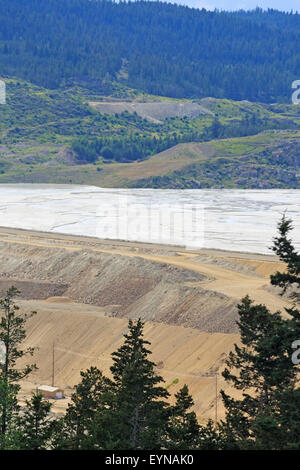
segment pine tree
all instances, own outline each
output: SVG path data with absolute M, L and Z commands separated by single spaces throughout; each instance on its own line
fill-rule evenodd
M 166 449 L 179 450 L 195 449 L 199 444 L 199 433 L 200 427 L 197 421 L 195 412 L 190 410 L 194 404 L 194 402 L 189 392 L 187 385 L 184 385 L 175 396 L 176 400 L 175 404 L 171 410 L 171 414 L 168 425 L 166 443 Z
M 205 425 L 201 425 L 199 431 L 199 437 L 198 441 L 197 450 L 221 450 L 225 449 L 228 440 L 228 436 L 224 432 L 220 426 L 215 424 L 210 418 Z
M 287 288 L 293 284 L 300 289 L 300 255 L 293 246 L 292 240 L 288 238 L 289 232 L 293 230 L 293 223 L 291 219 L 286 218 L 285 213 L 278 225 L 279 235 L 274 238 L 274 243 L 272 249 L 286 265 L 286 272 L 278 272 L 275 274 L 270 276 L 271 284 L 283 288 L 282 294 L 286 293 Z M 291 296 L 296 301 L 300 302 L 300 294 L 296 292 Z
M 241 346 L 235 345 L 235 351 L 230 353 L 226 361 L 226 367 L 222 375 L 236 389 L 242 392 L 242 398 L 236 399 L 229 396 L 223 391 L 221 392 L 226 410 L 226 429 L 227 435 L 237 446 L 246 447 L 251 444 L 257 435 L 258 423 L 268 420 L 273 419 L 278 411 L 279 403 L 281 394 L 294 388 L 296 376 L 296 371 L 292 364 L 290 355 L 291 347 L 288 324 L 286 320 L 282 319 L 280 312 L 272 313 L 263 305 L 254 305 L 247 295 L 238 306 L 239 319 L 238 324 L 241 336 Z
M 289 316 L 286 320 L 287 330 L 287 342 L 292 347 L 293 343 L 300 340 L 300 312 L 298 306 L 300 302 L 300 295 L 299 291 L 300 283 L 300 255 L 296 250 L 291 239 L 287 236 L 293 229 L 293 224 L 292 220 L 287 218 L 284 213 L 278 225 L 278 236 L 274 238 L 274 243 L 272 249 L 286 266 L 285 272 L 278 272 L 270 276 L 271 284 L 282 288 L 281 295 L 287 293 L 294 304 L 290 307 L 285 309 Z M 288 389 L 278 397 L 278 412 L 269 423 L 269 430 L 273 431 L 278 449 L 300 449 L 300 437 L 299 433 L 300 425 L 300 387 Z M 299 369 L 298 364 L 293 364 L 293 369 L 296 377 L 299 381 Z M 263 443 L 264 436 L 259 435 L 259 442 Z M 296 382 L 295 387 L 300 382 Z
M 25 323 L 35 312 L 28 314 L 19 313 L 19 308 L 14 301 L 14 297 L 20 293 L 15 287 L 11 287 L 7 292 L 5 298 L 0 300 L 0 310 L 2 313 L 0 323 L 0 342 L 3 348 L 3 360 L 0 366 L 0 437 L 2 447 L 5 447 L 6 434 L 12 427 L 13 419 L 18 411 L 17 396 L 20 387 L 17 382 L 26 377 L 36 368 L 36 364 L 28 365 L 21 369 L 16 366 L 17 360 L 22 359 L 26 354 L 32 355 L 34 351 L 32 347 L 25 350 L 21 349 L 20 347 L 26 336 Z
M 45 450 L 49 448 L 53 434 L 55 431 L 55 420 L 50 416 L 51 404 L 43 398 L 43 395 L 39 393 L 34 393 L 31 400 L 26 400 L 25 407 L 21 412 L 19 417 L 17 420 L 17 427 L 19 435 L 19 444 L 18 448 L 21 450 Z
M 70 449 L 86 449 L 98 447 L 95 441 L 96 434 L 95 427 L 95 416 L 105 409 L 106 404 L 105 397 L 109 389 L 110 382 L 97 367 L 92 367 L 86 371 L 81 371 L 82 380 L 75 388 L 75 393 L 72 394 L 71 401 L 67 409 L 64 421 L 65 426 L 63 430 L 64 434 L 62 441 L 64 441 L 64 446 Z
M 118 422 L 118 426 L 114 428 L 114 432 L 111 436 L 111 440 L 117 449 L 155 449 L 160 448 L 162 436 L 164 433 L 168 415 L 168 405 L 162 400 L 170 395 L 167 390 L 159 384 L 164 382 L 162 377 L 155 374 L 155 364 L 147 358 L 152 352 L 145 347 L 151 343 L 143 339 L 143 323 L 140 319 L 135 323 L 129 319 L 129 333 L 124 335 L 125 339 L 124 343 L 112 356 L 114 363 L 111 369 L 115 391 L 113 397 L 111 417 L 114 425 Z
M 11 384 L 0 375 L 0 414 L 2 425 L 5 424 L 2 428 L 5 431 L 0 433 L 0 449 L 16 449 L 17 444 L 18 440 L 16 433 L 15 424 L 20 408 L 17 397 L 18 396 L 19 386 L 16 384 Z
M 300 294 L 299 290 L 300 286 L 300 254 L 298 253 L 293 245 L 292 240 L 288 236 L 289 232 L 293 230 L 293 223 L 291 219 L 286 218 L 285 213 L 278 225 L 278 236 L 274 238 L 274 243 L 272 249 L 286 266 L 285 272 L 277 272 L 270 276 L 271 284 L 282 289 L 280 295 L 288 294 L 293 303 L 291 307 L 285 309 L 288 314 L 290 319 L 289 323 L 290 329 L 291 345 L 294 340 L 300 340 L 300 311 L 298 307 L 300 300 Z
M 299 433 L 295 431 L 300 427 L 300 415 L 298 411 L 300 396 L 297 386 L 298 368 L 292 361 L 292 343 L 300 338 L 300 313 L 296 306 L 299 296 L 293 295 L 294 305 L 290 308 L 285 309 L 290 317 L 284 319 L 280 312 L 272 313 L 263 305 L 254 305 L 248 296 L 243 299 L 238 307 L 239 317 L 238 325 L 241 333 L 242 346 L 235 345 L 235 351 L 231 352 L 226 362 L 227 367 L 223 373 L 225 380 L 232 384 L 234 388 L 243 392 L 243 399 L 234 399 L 222 392 L 224 402 L 226 410 L 226 420 L 222 424 L 222 428 L 227 437 L 227 447 L 240 448 L 254 447 L 258 449 L 286 449 L 299 447 Z M 300 257 L 287 235 L 292 229 L 292 221 L 288 219 L 284 215 L 278 225 L 279 235 L 274 238 L 273 250 L 286 265 L 286 272 L 278 272 L 271 276 L 271 283 L 282 288 L 282 294 L 293 285 L 300 286 Z

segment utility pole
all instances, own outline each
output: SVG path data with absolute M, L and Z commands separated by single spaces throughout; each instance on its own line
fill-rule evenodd
M 55 377 L 55 358 L 54 345 L 54 341 L 53 343 L 52 360 L 52 387 L 54 387 L 55 379 L 54 381 Z
M 216 370 L 215 379 L 215 426 L 217 426 L 218 416 L 218 373 Z

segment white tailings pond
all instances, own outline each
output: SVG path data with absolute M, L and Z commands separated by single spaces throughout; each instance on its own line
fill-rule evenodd
M 276 233 L 277 224 L 284 212 L 288 217 L 293 219 L 294 228 L 291 237 L 297 249 L 300 250 L 300 190 L 163 190 L 141 189 L 104 189 L 91 186 L 20 184 L 16 185 L 2 184 L 0 188 L 0 226 L 70 234 L 92 236 L 101 238 L 182 245 L 192 249 L 200 247 L 259 253 L 273 253 L 268 249 L 272 244 L 272 240 Z

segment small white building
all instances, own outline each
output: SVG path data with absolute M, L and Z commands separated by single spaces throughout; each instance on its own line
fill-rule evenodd
M 48 386 L 46 385 L 41 385 L 43 386 L 39 386 L 37 390 L 46 398 L 58 399 L 62 399 L 64 396 L 64 391 L 61 389 L 57 387 Z

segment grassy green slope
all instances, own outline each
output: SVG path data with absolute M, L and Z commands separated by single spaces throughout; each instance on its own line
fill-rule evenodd
M 171 168 L 163 174 L 141 177 L 129 182 L 130 187 L 184 189 L 209 188 L 240 188 L 245 189 L 300 188 L 300 131 L 266 131 L 255 136 L 217 140 L 204 144 L 184 144 L 180 146 L 180 154 L 194 154 L 193 159 L 187 158 L 182 158 L 177 168 Z M 172 151 L 175 156 L 179 148 L 175 148 L 168 151 L 168 161 L 172 158 Z M 155 168 L 156 159 L 163 159 L 163 154 L 151 158 L 147 163 L 153 162 Z
M 198 101 L 209 112 L 195 118 L 182 117 L 165 119 L 160 123 L 153 123 L 133 114 L 103 115 L 88 105 L 90 101 L 94 102 L 110 100 L 157 101 L 161 98 L 146 95 L 117 84 L 108 84 L 108 96 L 101 96 L 79 87 L 52 91 L 17 80 L 7 80 L 7 105 L 0 105 L 0 182 L 67 183 L 92 184 L 107 187 L 154 187 L 159 188 L 246 187 L 299 187 L 300 161 L 300 107 L 292 105 L 263 105 L 244 101 L 238 102 L 208 98 Z M 166 139 L 175 136 L 179 141 L 186 135 L 200 135 L 211 127 L 216 117 L 225 131 L 233 132 L 242 122 L 259 120 L 265 129 L 270 129 L 252 136 L 214 139 L 208 142 L 187 142 L 173 146 L 158 154 L 130 163 L 107 162 L 101 156 L 91 164 L 79 164 L 76 154 L 70 150 L 74 138 L 83 136 L 87 137 L 109 136 L 112 140 L 133 135 L 148 136 Z

